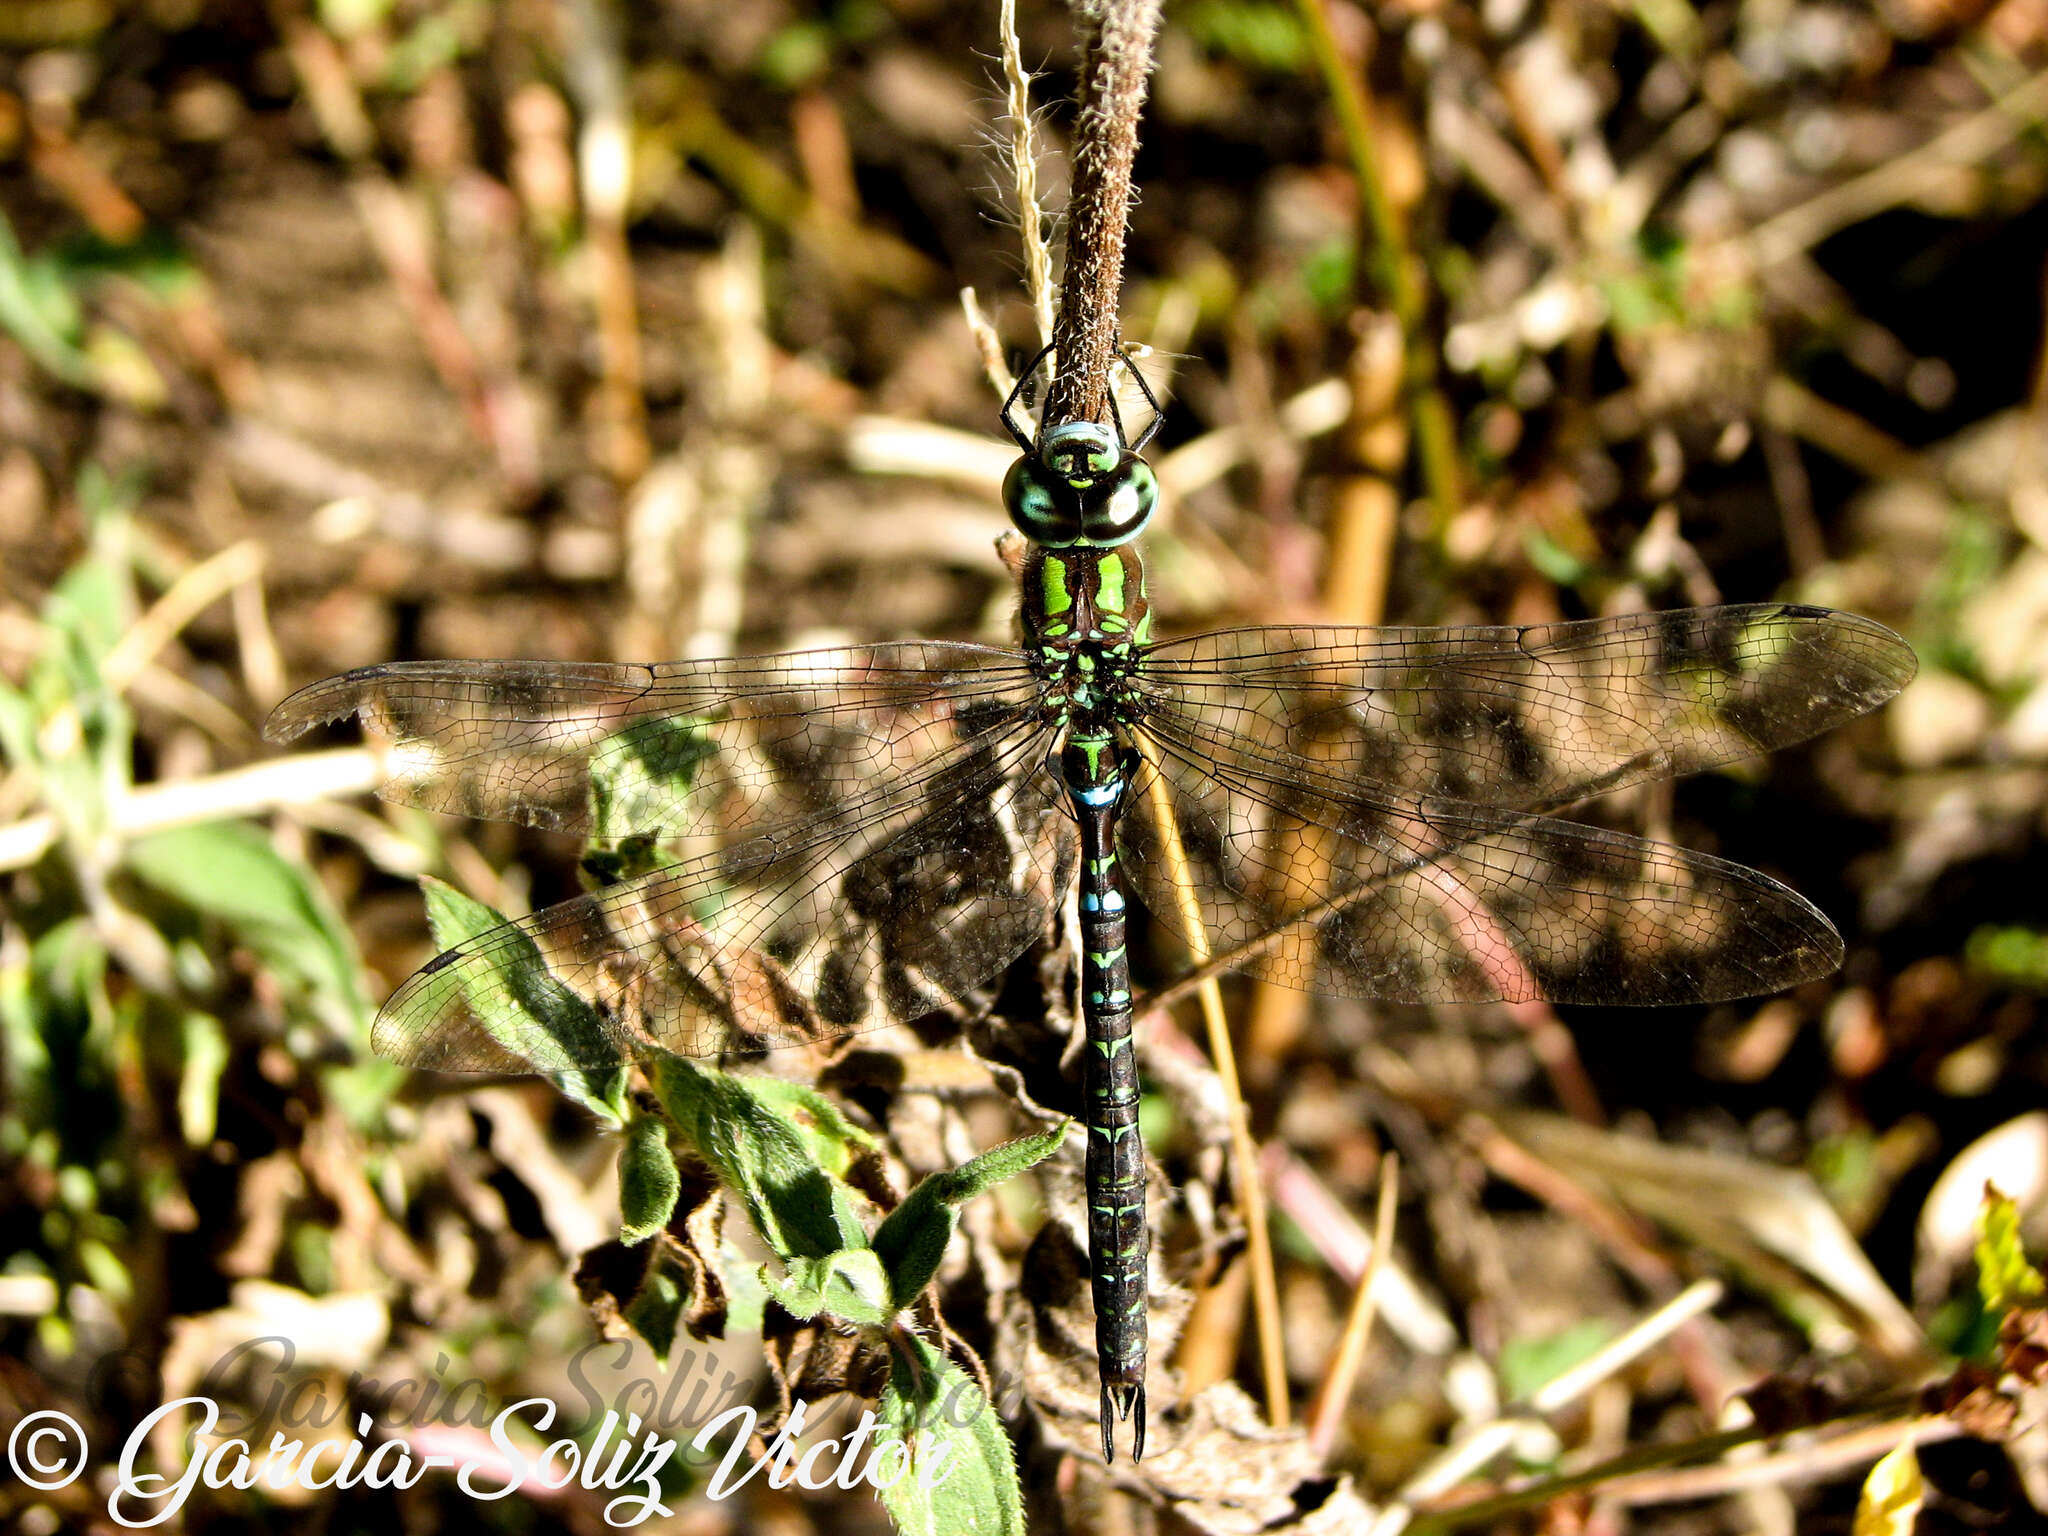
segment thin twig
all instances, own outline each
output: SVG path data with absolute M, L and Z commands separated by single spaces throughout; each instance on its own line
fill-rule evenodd
M 1532 1393 L 1528 1405 L 1538 1413 L 1551 1413 L 1563 1408 L 1669 1337 L 1688 1321 L 1709 1311 L 1725 1296 L 1725 1288 L 1720 1281 L 1708 1277 L 1695 1282 L 1654 1313 L 1645 1318 L 1576 1365 L 1554 1377 Z
M 1796 1445 L 1778 1454 L 1753 1461 L 1717 1463 L 1703 1467 L 1647 1472 L 1604 1483 L 1599 1489 L 1601 1500 L 1630 1508 L 1709 1499 L 1756 1488 L 1795 1486 L 1836 1477 L 1852 1468 L 1873 1462 L 1907 1438 L 1918 1447 L 1954 1438 L 1964 1433 L 1962 1425 L 1947 1417 L 1923 1417 L 1909 1421 L 1902 1430 L 1898 1420 L 1889 1420 L 1808 1444 Z
M 1274 1208 L 1289 1217 L 1337 1278 L 1356 1283 L 1376 1260 L 1376 1244 L 1341 1200 L 1329 1190 L 1315 1172 L 1282 1143 L 1273 1142 L 1261 1151 L 1262 1174 Z M 1460 1336 L 1448 1315 L 1390 1255 L 1383 1261 L 1375 1289 L 1377 1311 L 1391 1334 L 1411 1353 L 1427 1356 L 1447 1357 L 1460 1346 Z
M 1058 359 L 1042 418 L 1043 425 L 1107 418 L 1110 395 L 1109 375 L 1119 338 L 1119 303 L 1139 118 L 1145 101 L 1162 0 L 1085 0 L 1080 6 L 1084 31 L 1079 115 L 1076 123 L 1064 277 L 1053 334 Z
M 998 399 L 1008 399 L 1016 381 L 1009 367 L 999 333 L 983 309 L 974 287 L 968 286 L 959 291 L 962 311 L 983 366 L 984 373 Z M 1012 445 L 1006 441 L 1000 444 L 1004 463 L 990 487 L 992 493 L 1001 485 L 1001 478 L 1012 456 Z M 854 428 L 863 420 L 879 420 L 883 418 L 856 418 Z
M 1927 463 L 1921 455 L 1848 410 L 1820 397 L 1783 374 L 1772 377 L 1764 386 L 1758 413 L 1767 426 L 1811 443 L 1873 480 L 1915 479 L 1927 474 Z
M 101 662 L 101 681 L 115 693 L 124 690 L 199 613 L 238 586 L 258 580 L 266 557 L 261 543 L 243 539 L 185 571 L 123 635 Z
M 1855 1460 L 1873 1460 L 1900 1442 L 1902 1423 L 1917 1441 L 1949 1438 L 1956 1430 L 1952 1420 L 1918 1417 L 1912 1397 L 1847 1406 L 1797 1430 L 1776 1431 L 1758 1422 L 1685 1441 L 1639 1447 L 1597 1464 L 1525 1484 L 1507 1493 L 1446 1508 L 1411 1511 L 1403 1504 L 1388 1513 L 1414 1520 L 1416 1529 L 1433 1533 L 1499 1524 L 1509 1516 L 1547 1504 L 1569 1493 L 1598 1489 L 1601 1496 L 1630 1504 L 1713 1497 L 1714 1493 L 1805 1480 L 1800 1472 L 1836 1470 L 1833 1446 L 1855 1444 Z M 1784 1456 L 1732 1464 L 1721 1461 L 1690 1467 L 1680 1466 L 1707 1456 L 1722 1457 L 1739 1448 L 1861 1419 L 1877 1419 L 1878 1423 L 1792 1448 Z M 1406 1528 L 1406 1520 L 1383 1519 L 1374 1536 Z

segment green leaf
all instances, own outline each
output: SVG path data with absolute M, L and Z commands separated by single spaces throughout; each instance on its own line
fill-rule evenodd
M 44 610 L 45 621 L 78 644 L 81 667 L 73 682 L 79 692 L 99 692 L 101 684 L 96 668 L 135 620 L 138 604 L 134 588 L 131 510 L 140 488 L 126 479 L 114 480 L 89 467 L 79 475 L 78 493 L 92 520 L 89 553 L 69 567 L 52 589 Z
M 2048 1288 L 2041 1273 L 2027 1259 L 2021 1242 L 2019 1210 L 2015 1202 L 1987 1184 L 1978 1219 L 1978 1237 L 1975 1247 L 1979 1289 L 1987 1313 L 1999 1316 L 2019 1305 L 2034 1303 Z
M 854 1213 L 849 1194 L 814 1158 L 805 1138 L 779 1113 L 775 1091 L 759 1087 L 764 1080 L 721 1073 L 659 1050 L 650 1055 L 649 1073 L 656 1095 L 686 1141 L 713 1168 L 724 1187 L 738 1194 L 758 1234 L 785 1266 L 868 1245 L 867 1237 Z
M 5 1024 L 5 1093 L 0 1093 L 0 1102 L 29 1126 L 50 1127 L 80 1110 L 81 1094 L 107 1089 L 112 1071 L 117 1019 L 107 988 L 109 955 L 91 919 L 81 913 L 58 922 L 32 941 L 25 965 L 10 965 L 0 972 L 0 1018 Z
M 882 1468 L 894 1461 L 902 1470 L 879 1495 L 901 1536 L 956 1536 L 967 1531 L 995 1536 L 1021 1536 L 1026 1529 L 1012 1446 L 989 1402 L 969 1375 L 914 1334 L 904 1338 L 878 1409 L 875 1442 L 878 1458 L 886 1445 L 903 1447 L 896 1457 L 876 1462 Z
M 876 1253 L 865 1247 L 855 1247 L 813 1259 L 799 1259 L 788 1264 L 785 1278 L 763 1277 L 770 1296 L 794 1316 L 806 1320 L 825 1312 L 861 1327 L 885 1328 L 898 1309 L 890 1301 L 888 1278 Z
M 229 1058 L 227 1039 L 219 1019 L 194 1009 L 184 1013 L 181 1032 L 183 1048 L 177 1102 L 181 1132 L 188 1147 L 205 1147 L 213 1140 L 217 1119 L 220 1082 Z
M 820 76 L 831 64 L 835 40 L 830 26 L 820 21 L 802 21 L 786 25 L 769 39 L 756 60 L 756 70 L 770 84 L 785 89 L 794 89 Z
M 649 1266 L 635 1295 L 623 1313 L 625 1320 L 649 1345 L 660 1359 L 665 1361 L 673 1344 L 678 1323 L 688 1302 L 681 1278 L 674 1266 L 658 1255 Z
M 676 828 L 701 764 L 715 756 L 718 749 L 701 719 L 690 716 L 671 716 L 638 722 L 611 736 L 590 760 L 591 842 L 621 842 L 653 828 Z
M 1039 1163 L 1058 1149 L 1066 1135 L 1066 1121 L 1040 1134 L 1020 1138 L 991 1149 L 957 1168 L 937 1171 L 923 1179 L 882 1223 L 872 1238 L 872 1246 L 889 1277 L 894 1310 L 908 1309 L 935 1274 L 957 1222 L 959 1206 L 988 1189 Z
M 308 870 L 280 856 L 260 827 L 242 821 L 220 821 L 175 828 L 136 839 L 126 851 L 126 868 L 155 890 L 222 924 L 263 962 L 288 992 L 344 1038 L 360 1042 L 367 1030 L 369 1010 L 353 939 Z
M 625 1123 L 629 1066 L 595 1067 L 580 1065 L 612 1052 L 601 1021 L 589 1004 L 555 976 L 532 941 L 494 909 L 431 877 L 419 878 L 431 930 L 444 951 L 456 949 L 489 934 L 496 968 L 465 984 L 465 1002 L 495 1040 L 552 1080 L 564 1094 L 613 1126 Z
M 849 1119 L 839 1105 L 812 1086 L 778 1078 L 756 1077 L 745 1079 L 754 1097 L 786 1120 L 803 1139 L 810 1156 L 829 1173 L 840 1178 L 848 1173 L 858 1152 L 873 1152 L 877 1146 L 873 1137 Z
M 90 1237 L 78 1240 L 74 1253 L 90 1284 L 116 1304 L 126 1303 L 133 1297 L 133 1279 L 126 1265 L 105 1243 Z
M 0 678 L 0 760 L 10 768 L 27 771 L 34 768 L 39 757 L 36 741 L 40 718 L 27 694 Z
M 1305 67 L 1311 57 L 1308 38 L 1297 10 L 1270 0 L 1194 0 L 1179 10 L 1179 25 L 1205 49 L 1230 58 L 1249 68 L 1275 74 L 1294 73 Z
M 67 285 L 54 281 L 54 269 L 24 257 L 11 223 L 0 214 L 0 324 L 32 358 L 60 380 L 81 389 L 89 389 L 93 381 L 90 365 L 74 344 L 82 319 L 78 301 Z
M 1862 1488 L 1852 1524 L 1852 1536 L 1911 1536 L 1927 1494 L 1927 1486 L 1917 1458 L 1911 1434 L 1873 1466 Z
M 1587 565 L 1543 532 L 1531 529 L 1525 534 L 1524 545 L 1526 558 L 1536 570 L 1557 585 L 1570 587 L 1585 579 L 1588 573 Z
M 1965 959 L 1973 971 L 1998 984 L 2035 992 L 2048 992 L 2048 934 L 2019 926 L 1983 925 L 1974 930 L 1965 942 Z
M 680 1177 L 668 1145 L 666 1123 L 656 1116 L 638 1115 L 629 1122 L 619 1158 L 621 1224 L 620 1241 L 634 1247 L 666 1227 L 680 1194 Z
M 1509 1340 L 1501 1349 L 1496 1368 L 1504 1398 L 1520 1402 L 1548 1382 L 1595 1354 L 1613 1336 L 1614 1330 L 1607 1322 L 1590 1319 L 1573 1323 L 1551 1334 Z

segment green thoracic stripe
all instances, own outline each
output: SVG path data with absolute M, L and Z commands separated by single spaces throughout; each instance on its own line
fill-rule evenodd
M 1098 582 L 1096 602 L 1098 610 L 1108 613 L 1123 613 L 1125 606 L 1124 592 L 1125 578 L 1124 566 L 1121 556 L 1112 551 L 1103 555 L 1097 564 Z
M 1066 613 L 1072 606 L 1072 598 L 1066 583 L 1067 570 L 1065 561 L 1061 556 L 1049 553 L 1042 564 L 1042 590 L 1043 610 L 1048 616 Z

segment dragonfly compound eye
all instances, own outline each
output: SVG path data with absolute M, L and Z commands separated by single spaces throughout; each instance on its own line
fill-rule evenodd
M 1004 505 L 1014 525 L 1030 540 L 1040 545 L 1054 548 L 1072 545 L 1082 537 L 1080 512 L 1072 491 L 1033 455 L 1018 457 L 1006 474 L 1003 489 Z
M 1121 469 L 1083 500 L 1081 515 L 1082 537 L 1091 545 L 1112 546 L 1127 542 L 1143 530 L 1156 506 L 1158 490 L 1156 476 L 1143 458 L 1128 456 Z

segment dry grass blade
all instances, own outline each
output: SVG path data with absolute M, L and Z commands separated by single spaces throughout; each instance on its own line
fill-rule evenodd
M 1378 1306 L 1378 1283 L 1388 1266 L 1398 1194 L 1398 1160 L 1391 1156 L 1383 1160 L 1375 1221 L 1372 1253 L 1354 1291 L 1336 1356 L 1318 1389 L 1308 1415 L 1310 1440 L 1319 1455 L 1327 1461 L 1360 1368 Z
M 1038 189 L 1038 152 L 1034 132 L 1030 94 L 1031 77 L 1023 63 L 1016 27 L 1015 0 L 1002 0 L 999 16 L 1000 50 L 1006 89 L 1004 117 L 1010 131 L 1008 156 L 1013 176 L 1017 216 L 1023 248 L 1025 282 L 1041 347 L 1051 340 L 1054 318 L 1051 256 Z M 1008 386 L 999 386 L 999 393 L 1007 397 Z

